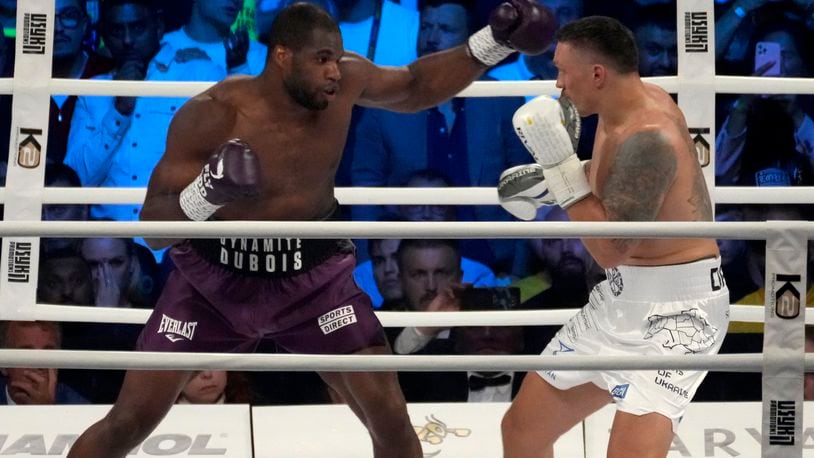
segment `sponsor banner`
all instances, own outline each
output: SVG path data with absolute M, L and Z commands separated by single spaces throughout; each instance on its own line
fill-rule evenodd
M 777 230 L 771 232 L 766 246 L 765 277 L 765 323 L 763 345 L 763 369 L 762 384 L 763 406 L 763 431 L 769 431 L 763 437 L 763 457 L 801 456 L 803 438 L 802 433 L 805 339 L 804 335 L 806 302 L 807 237 L 803 234 L 783 229 L 780 221 Z
M 50 104 L 49 84 L 51 72 L 54 8 L 54 0 L 27 0 L 18 4 L 17 13 L 17 31 L 11 128 L 5 193 L 4 220 L 40 220 L 41 211 Z M 20 318 L 20 311 L 24 307 L 35 303 L 39 250 L 38 238 L 5 237 L 2 242 L 3 252 L 0 261 L 0 319 Z
M 715 122 L 715 94 L 714 85 L 715 71 L 714 4 L 713 0 L 681 0 L 677 5 L 678 78 L 681 90 L 678 94 L 678 105 L 684 113 L 699 163 L 702 167 L 707 186 L 711 192 L 714 188 L 714 170 L 715 158 L 714 154 Z
M 185 457 L 204 456 L 209 457 L 252 458 L 250 419 L 250 409 L 248 405 L 176 405 L 152 434 L 128 455 L 129 457 L 174 456 Z M 104 416 L 111 407 L 102 405 L 73 406 L 0 406 L 0 456 L 43 456 L 66 457 L 70 447 L 86 428 Z
M 322 458 L 326 456 L 333 458 L 352 458 L 373 457 L 369 434 L 346 405 L 309 405 L 303 406 L 258 407 L 252 409 L 255 451 L 255 458 Z M 500 423 L 503 415 L 508 407 L 509 403 L 430 403 L 408 405 L 408 411 L 426 457 L 453 458 L 502 457 Z M 583 437 L 581 423 L 560 439 L 555 446 L 555 455 L 565 457 L 583 457 Z
M 697 457 L 720 457 L 759 458 L 763 456 L 761 450 L 761 402 L 727 403 L 710 403 L 696 402 L 690 404 L 684 416 L 667 457 L 672 458 Z M 614 405 L 609 405 L 592 415 L 584 421 L 586 450 L 585 458 L 605 458 L 609 439 L 609 432 L 616 409 Z M 808 413 L 805 418 L 802 451 L 784 455 L 788 457 L 814 456 L 814 415 Z M 810 403 L 805 403 L 809 407 L 814 407 Z M 812 408 L 808 408 L 806 412 L 812 412 Z

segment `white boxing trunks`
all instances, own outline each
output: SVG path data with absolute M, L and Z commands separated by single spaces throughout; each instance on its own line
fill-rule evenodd
M 675 355 L 716 354 L 720 348 L 729 324 L 729 295 L 720 266 L 720 259 L 706 259 L 686 264 L 654 267 L 622 266 L 606 270 L 607 279 L 594 288 L 586 305 L 562 327 L 544 350 L 542 355 Z M 556 388 L 563 390 L 589 382 L 608 391 L 619 410 L 637 415 L 655 412 L 670 418 L 674 431 L 707 371 L 670 370 L 634 371 L 538 371 L 541 377 Z

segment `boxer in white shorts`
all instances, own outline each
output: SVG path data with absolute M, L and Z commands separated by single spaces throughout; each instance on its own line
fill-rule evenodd
M 590 16 L 568 23 L 558 30 L 553 62 L 558 70 L 556 86 L 562 90 L 558 100 L 546 95 L 535 98 L 518 109 L 513 118 L 514 129 L 537 163 L 507 169 L 502 175 L 497 190 L 502 207 L 520 219 L 533 219 L 539 206 L 555 204 L 565 209 L 571 222 L 686 222 L 713 221 L 712 205 L 697 152 L 683 114 L 668 93 L 654 85 L 643 82 L 638 73 L 638 53 L 632 32 L 612 17 Z M 643 358 L 663 354 L 714 354 L 719 350 L 727 327 L 729 298 L 720 269 L 717 241 L 707 238 L 680 239 L 584 238 L 582 243 L 610 277 L 593 291 L 588 305 L 562 329 L 543 354 L 636 355 Z M 704 371 L 664 371 L 559 371 L 528 374 L 501 424 L 504 458 L 552 457 L 556 439 L 596 410 L 611 402 L 617 403 L 607 453 L 609 457 L 664 457 L 669 451 L 677 423 L 705 375 Z M 580 115 L 598 115 L 598 123 L 590 161 L 580 161 L 575 152 L 580 130 Z
M 543 355 L 568 355 L 617 356 L 684 355 L 717 354 L 727 330 L 729 319 L 729 293 L 720 271 L 720 259 L 708 259 L 687 264 L 655 267 L 621 266 L 607 270 L 607 279 L 596 286 L 591 293 L 588 304 L 561 328 L 545 349 Z M 556 388 L 564 390 L 589 382 L 607 391 L 619 410 L 637 415 L 656 412 L 670 419 L 675 433 L 686 408 L 707 372 L 685 370 L 619 371 L 539 371 L 540 376 Z

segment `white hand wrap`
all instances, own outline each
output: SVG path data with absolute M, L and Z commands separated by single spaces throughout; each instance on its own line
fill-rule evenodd
M 490 27 L 486 26 L 469 37 L 468 41 L 468 45 L 471 55 L 478 61 L 487 66 L 492 66 L 500 62 L 514 52 L 514 49 L 497 42 L 494 38 Z
M 557 203 L 553 196 L 549 191 L 543 175 L 543 167 L 538 164 L 527 164 L 509 168 L 502 173 L 498 184 L 498 195 L 500 205 L 507 211 L 518 219 L 529 221 L 535 219 L 538 208 L 544 205 L 552 205 Z
M 211 203 L 204 197 L 206 193 L 204 185 L 204 171 L 199 176 L 188 185 L 180 194 L 179 201 L 180 206 L 185 215 L 192 221 L 204 221 L 224 205 L 216 205 Z
M 550 192 L 562 208 L 567 208 L 581 200 L 592 193 L 592 191 L 585 174 L 583 164 L 575 154 L 571 154 L 561 163 L 543 170 L 543 174 Z

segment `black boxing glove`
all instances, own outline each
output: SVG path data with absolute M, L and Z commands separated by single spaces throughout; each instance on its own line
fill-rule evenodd
M 182 210 L 190 220 L 203 221 L 207 219 L 222 206 L 235 200 L 259 196 L 260 186 L 260 166 L 258 157 L 245 142 L 238 139 L 232 139 L 218 147 L 204 166 L 199 176 L 188 185 L 180 194 L 179 201 Z
M 490 13 L 489 25 L 472 35 L 469 39 L 468 44 L 470 52 L 475 59 L 487 66 L 495 65 L 516 50 L 526 54 L 533 55 L 541 54 L 551 45 L 557 26 L 556 18 L 549 9 L 533 0 L 511 0 L 501 4 Z

